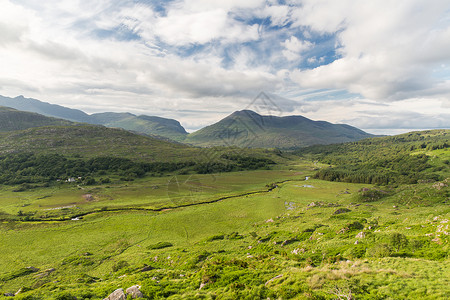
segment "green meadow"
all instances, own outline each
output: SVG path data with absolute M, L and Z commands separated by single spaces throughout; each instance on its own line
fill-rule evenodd
M 138 285 L 146 299 L 446 299 L 450 297 L 450 268 L 449 251 L 450 201 L 448 162 L 449 152 L 443 139 L 424 146 L 413 137 L 395 150 L 389 149 L 389 138 L 385 138 L 381 148 L 376 141 L 306 149 L 300 153 L 255 152 L 270 155 L 276 162 L 251 170 L 238 170 L 245 165 L 240 156 L 220 156 L 236 164 L 225 172 L 194 172 L 191 166 L 155 174 L 151 172 L 125 180 L 116 171 L 99 169 L 91 172 L 92 182 L 77 179 L 73 182 L 57 179 L 26 184 L 3 184 L 0 189 L 0 299 L 104 299 L 117 289 Z M 391 181 L 386 184 L 364 182 L 377 171 Z M 365 168 L 357 169 L 357 158 L 368 151 L 374 156 L 359 163 Z M 417 179 L 396 181 L 396 174 Z M 423 169 L 408 168 L 413 162 L 419 162 Z M 382 158 L 376 154 L 378 148 L 382 149 Z M 246 155 L 247 161 L 260 162 Z M 110 181 L 102 180 L 107 175 Z
M 311 168 L 296 169 L 293 163 L 291 170 L 255 171 L 200 175 L 177 175 L 178 190 L 171 186 L 172 177 L 143 179 L 126 185 L 91 187 L 89 191 L 81 190 L 70 184 L 24 192 L 2 191 L 3 210 L 10 213 L 20 210 L 26 215 L 28 211 L 44 217 L 51 209 L 75 204 L 76 208 L 59 209 L 57 215 L 69 214 L 75 209 L 91 212 L 79 220 L 53 221 L 3 221 L 1 228 L 0 249 L 1 289 L 3 293 L 21 291 L 15 298 L 24 299 L 101 299 L 116 289 L 138 284 L 148 298 L 263 299 L 336 299 L 338 294 L 352 295 L 358 299 L 398 299 L 413 298 L 438 299 L 450 296 L 450 290 L 445 283 L 449 280 L 448 241 L 448 222 L 450 212 L 442 197 L 424 205 L 404 203 L 405 193 L 412 188 L 414 194 L 432 193 L 432 183 L 399 187 L 381 200 L 366 202 L 360 199 L 362 189 L 373 185 L 322 181 L 305 177 L 311 174 Z M 90 192 L 96 200 L 91 203 L 83 199 L 84 192 Z M 394 234 L 401 234 L 399 245 L 391 241 Z M 40 269 L 31 273 L 23 272 L 30 266 Z M 220 197 L 226 198 L 217 202 L 200 204 Z M 268 192 L 267 186 L 275 182 L 277 187 Z M 169 247 L 157 249 L 158 243 L 167 243 Z M 193 203 L 197 205 L 175 208 L 180 204 Z M 167 207 L 163 211 L 140 210 Z M 115 207 L 128 208 L 116 211 L 108 210 Z

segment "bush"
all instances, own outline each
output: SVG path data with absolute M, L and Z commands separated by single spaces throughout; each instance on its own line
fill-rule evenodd
M 390 244 L 398 251 L 403 248 L 405 248 L 408 244 L 408 240 L 405 235 L 398 233 L 393 233 L 390 237 Z
M 120 261 L 119 261 L 113 265 L 112 270 L 114 272 L 116 272 L 124 268 L 129 266 L 128 262 L 122 260 Z
M 366 254 L 370 257 L 382 258 L 383 257 L 389 257 L 392 253 L 392 248 L 387 244 L 376 244 L 376 245 L 368 249 Z
M 225 237 L 225 235 L 214 235 L 212 236 L 207 238 L 206 240 L 207 242 L 211 242 L 217 240 L 223 240 Z

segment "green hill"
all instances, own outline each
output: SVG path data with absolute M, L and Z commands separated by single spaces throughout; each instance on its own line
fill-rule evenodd
M 73 155 L 85 157 L 106 156 L 125 157 L 137 160 L 156 161 L 173 161 L 179 159 L 188 159 L 195 156 L 189 152 L 196 149 L 180 144 L 164 141 L 150 137 L 140 135 L 121 129 L 108 128 L 103 126 L 82 124 L 76 126 L 48 126 L 35 128 L 19 131 L 6 132 L 0 133 L 0 154 L 24 152 L 30 152 L 42 154 L 52 154 Z
M 20 96 L 13 98 L 8 97 L 0 96 L 0 105 L 10 107 L 18 110 L 37 113 L 47 116 L 64 119 L 71 121 L 80 122 L 89 122 L 89 115 L 82 111 L 40 101 L 36 99 L 31 98 L 27 98 Z
M 270 151 L 229 148 L 213 148 L 203 149 L 133 133 L 122 129 L 109 128 L 98 125 L 75 124 L 68 126 L 47 126 L 15 131 L 0 132 L 0 184 L 28 184 L 53 182 L 56 178 L 82 177 L 89 182 L 95 182 L 95 178 L 101 181 L 104 176 L 111 176 L 122 181 L 128 181 L 148 175 L 155 176 L 163 176 L 169 174 L 203 174 L 244 170 L 268 169 L 278 161 L 284 160 L 278 153 Z
M 170 119 L 158 117 L 142 115 L 138 116 L 130 113 L 116 113 L 108 112 L 89 115 L 80 110 L 68 108 L 63 106 L 51 104 L 34 99 L 21 96 L 13 98 L 0 96 L 0 105 L 9 107 L 23 111 L 32 112 L 52 117 L 64 119 L 77 122 L 81 122 L 98 125 L 103 125 L 109 127 L 117 127 L 153 136 L 159 136 L 182 142 L 187 133 L 177 120 Z
M 36 127 L 56 125 L 71 125 L 72 123 L 68 121 L 54 118 L 48 117 L 35 113 L 20 111 L 11 108 L 5 107 L 0 107 L 0 132 L 5 132 L 10 131 L 21 130 Z
M 186 138 L 185 142 L 195 145 L 204 146 L 232 145 L 243 147 L 260 147 L 289 149 L 308 146 L 316 144 L 327 144 L 354 141 L 374 136 L 363 131 L 351 126 L 343 124 L 333 124 L 323 121 L 313 121 L 301 116 L 289 116 L 285 117 L 263 116 L 249 110 L 244 110 L 236 112 L 216 123 L 191 134 Z
M 330 165 L 329 168 L 322 169 L 316 174 L 317 178 L 334 181 L 380 184 L 405 183 L 416 183 L 422 181 L 444 180 L 450 176 L 450 130 L 441 129 L 407 133 L 394 136 L 373 138 L 351 143 L 317 146 L 301 149 L 296 153 Z
M 110 127 L 117 127 L 133 131 L 150 135 L 156 135 L 168 138 L 177 141 L 181 141 L 186 137 L 187 133 L 177 120 L 158 117 L 142 115 L 138 116 L 130 113 L 115 113 L 107 112 L 105 113 L 98 113 L 90 116 L 90 123 L 98 124 Z

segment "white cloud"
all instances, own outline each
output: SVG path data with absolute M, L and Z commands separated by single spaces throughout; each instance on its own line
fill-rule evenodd
M 261 91 L 288 96 L 297 102 L 274 96 L 286 112 L 304 114 L 309 117 L 337 122 L 347 121 L 366 126 L 377 126 L 383 113 L 392 117 L 389 127 L 402 124 L 408 114 L 431 126 L 425 119 L 442 120 L 448 115 L 450 107 L 450 5 L 446 0 L 427 2 L 417 0 L 403 1 L 349 1 L 315 0 L 287 1 L 286 5 L 280 5 L 279 1 L 249 0 L 191 0 L 161 1 L 165 11 L 158 10 L 146 1 L 28 0 L 0 0 L 0 94 L 13 97 L 20 94 L 92 112 L 112 110 L 156 114 L 179 119 L 191 128 L 215 121 L 234 110 L 243 109 Z M 332 96 L 341 90 L 344 95 L 339 97 Z M 364 99 L 358 99 L 353 93 L 362 95 Z M 201 114 L 201 118 L 195 117 L 195 110 Z
M 308 27 L 317 32 L 337 34 L 339 47 L 336 52 L 342 57 L 327 65 L 323 65 L 311 70 L 295 70 L 292 74 L 292 79 L 303 87 L 312 88 L 327 88 L 346 89 L 351 92 L 358 93 L 366 97 L 381 100 L 404 99 L 418 95 L 435 85 L 442 83 L 440 78 L 433 78 L 432 72 L 441 62 L 450 62 L 450 23 L 447 17 L 450 7 L 450 2 L 438 0 L 431 3 L 423 1 L 345 1 L 305 0 L 301 9 L 295 11 L 296 25 Z

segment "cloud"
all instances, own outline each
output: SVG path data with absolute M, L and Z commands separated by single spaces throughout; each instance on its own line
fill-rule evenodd
M 348 1 L 317 1 L 305 0 L 301 10 L 296 10 L 296 26 L 306 26 L 319 33 L 336 34 L 338 42 L 336 50 L 339 57 L 331 63 L 311 69 L 293 70 L 291 78 L 303 87 L 310 88 L 342 88 L 354 93 L 358 93 L 368 98 L 383 100 L 396 100 L 418 95 L 429 87 L 441 83 L 441 78 L 433 78 L 432 73 L 441 63 L 450 61 L 450 46 L 448 13 L 450 8 L 449 1 L 434 1 L 432 5 L 421 1 L 366 1 L 362 2 Z
M 299 60 L 301 56 L 301 53 L 306 51 L 312 48 L 314 44 L 309 41 L 303 41 L 294 36 L 289 37 L 291 38 L 285 40 L 281 45 L 285 48 L 282 52 L 285 57 L 289 60 L 291 61 L 295 60 Z
M 450 4 L 444 0 L 427 3 L 418 0 L 402 1 L 343 1 L 309 0 L 298 1 L 256 0 L 198 0 L 142 1 L 128 0 L 70 1 L 0 0 L 0 94 L 14 97 L 19 94 L 92 112 L 113 110 L 147 114 L 158 114 L 179 119 L 193 128 L 215 121 L 235 110 L 244 109 L 260 91 L 266 91 L 286 114 L 304 114 L 309 117 L 337 122 L 347 121 L 366 126 L 376 126 L 385 114 L 393 117 L 390 126 L 400 125 L 409 113 L 425 124 L 434 125 L 419 116 L 441 120 L 450 112 Z M 194 117 L 196 111 L 203 117 Z

